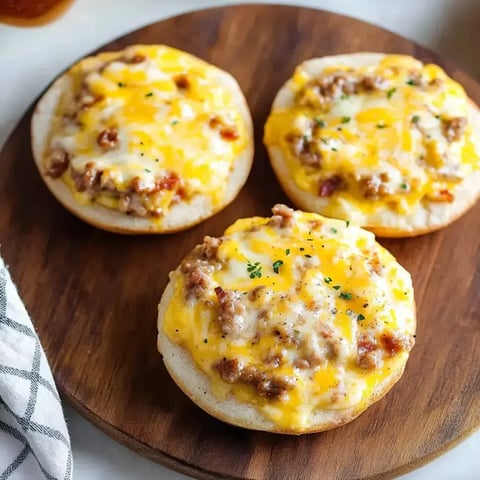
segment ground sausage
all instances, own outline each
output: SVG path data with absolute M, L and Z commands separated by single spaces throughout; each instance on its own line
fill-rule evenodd
M 118 133 L 117 129 L 113 128 L 109 128 L 104 130 L 98 135 L 97 140 L 97 144 L 103 149 L 107 150 L 112 149 L 118 147 L 119 143 Z
M 190 86 L 190 82 L 188 78 L 187 74 L 178 74 L 173 77 L 173 80 L 178 89 L 184 90 L 188 89 Z
M 467 123 L 467 119 L 464 117 L 457 117 L 449 119 L 442 119 L 442 127 L 443 133 L 446 139 L 450 142 L 456 141 L 460 140 L 464 133 Z
M 287 392 L 295 387 L 295 383 L 292 378 L 282 375 L 273 375 L 262 371 L 257 367 L 250 365 L 244 366 L 242 361 L 238 359 L 225 359 L 218 362 L 214 363 L 213 367 L 218 371 L 222 379 L 228 383 L 241 383 L 255 387 L 257 394 L 261 397 L 267 398 L 271 400 L 277 400 L 283 398 Z
M 338 175 L 334 175 L 326 179 L 321 180 L 319 188 L 319 196 L 324 197 L 330 197 L 342 184 L 342 178 Z
M 362 177 L 360 181 L 363 192 L 364 197 L 371 199 L 376 199 L 387 196 L 391 193 L 390 189 L 382 178 L 383 173 L 380 176 L 372 175 Z M 383 178 L 389 178 L 384 176 Z
M 69 165 L 69 156 L 67 152 L 60 148 L 56 148 L 51 151 L 50 156 L 50 165 L 47 171 L 48 175 L 53 178 L 60 178 L 67 169 Z
M 414 344 L 414 338 L 410 335 L 394 335 L 389 333 L 381 336 L 380 340 L 384 350 L 388 356 L 393 357 L 398 353 L 404 351 L 410 351 Z
M 215 115 L 210 118 L 209 123 L 210 128 L 219 132 L 221 137 L 225 140 L 231 141 L 235 140 L 240 137 L 237 129 L 235 125 L 231 125 L 226 123 L 224 119 L 217 115 Z
M 243 319 L 242 315 L 245 310 L 245 306 L 240 301 L 240 295 L 235 290 L 225 290 L 219 286 L 214 289 L 219 303 L 219 310 L 217 318 L 217 321 L 221 329 L 222 334 L 227 335 L 231 333 L 236 334 L 240 333 L 243 327 Z
M 290 208 L 283 204 L 276 204 L 272 209 L 273 216 L 271 218 L 269 225 L 271 226 L 283 228 L 290 227 L 294 224 L 294 210 Z
M 208 260 L 215 259 L 217 255 L 218 249 L 222 241 L 221 239 L 215 237 L 205 236 L 203 242 L 201 246 L 201 256 Z
M 236 383 L 239 381 L 243 368 L 243 362 L 236 358 L 232 359 L 224 359 L 214 364 L 214 368 L 218 371 L 221 377 L 225 382 L 230 383 Z
M 367 369 L 373 369 L 380 368 L 383 363 L 383 356 L 382 352 L 379 348 L 378 342 L 374 336 L 367 334 L 361 334 L 357 340 L 357 363 L 360 368 Z
M 370 92 L 376 90 L 381 89 L 384 83 L 384 78 L 377 75 L 373 75 L 371 76 L 367 76 L 362 79 L 359 83 L 359 86 L 364 90 Z
M 182 273 L 184 273 L 186 277 L 186 290 L 187 298 L 193 295 L 198 299 L 202 297 L 205 291 L 209 287 L 211 280 L 211 274 L 213 273 L 214 267 L 209 263 L 200 259 L 196 259 L 192 261 L 187 260 L 182 263 L 181 268 Z

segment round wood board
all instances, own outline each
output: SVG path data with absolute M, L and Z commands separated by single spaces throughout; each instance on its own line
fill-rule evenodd
M 77 409 L 111 436 L 138 452 L 169 467 L 199 478 L 305 479 L 358 479 L 387 478 L 419 466 L 454 445 L 480 425 L 480 337 L 477 333 L 480 316 L 480 254 L 478 235 L 480 228 L 480 204 L 445 230 L 419 238 L 383 242 L 413 274 L 418 305 L 418 337 L 407 368 L 397 387 L 352 423 L 326 433 L 296 437 L 254 432 L 235 428 L 211 418 L 188 400 L 170 379 L 156 350 L 157 303 L 167 280 L 167 275 L 205 234 L 218 235 L 239 216 L 268 215 L 273 203 L 287 201 L 273 175 L 261 142 L 263 127 L 275 92 L 300 62 L 311 57 L 358 51 L 401 52 L 441 64 L 452 76 L 460 81 L 477 104 L 480 100 L 480 86 L 450 64 L 412 42 L 374 26 L 331 13 L 295 7 L 246 5 L 194 12 L 145 27 L 105 46 L 102 50 L 119 49 L 133 43 L 165 43 L 191 52 L 233 73 L 245 92 L 255 120 L 256 156 L 250 179 L 235 202 L 221 213 L 187 232 L 166 236 L 121 236 L 100 231 L 73 217 L 54 200 L 37 173 L 30 152 L 29 129 L 30 111 L 25 115 L 0 154 L 0 233 L 2 252 L 38 330 L 61 392 Z

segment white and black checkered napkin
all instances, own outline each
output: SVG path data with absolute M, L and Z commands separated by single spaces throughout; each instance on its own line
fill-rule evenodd
M 30 319 L 5 266 L 0 256 L 0 480 L 30 480 L 45 479 L 66 480 L 72 478 L 72 457 L 69 437 L 58 393 L 55 386 L 49 366 Z

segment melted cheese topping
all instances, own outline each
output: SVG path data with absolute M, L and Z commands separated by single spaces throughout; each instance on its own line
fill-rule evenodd
M 147 192 L 154 190 L 155 183 L 173 172 L 178 175 L 183 183 L 184 197 L 189 198 L 198 193 L 209 195 L 214 206 L 221 202 L 234 161 L 245 148 L 247 131 L 241 112 L 230 90 L 221 79 L 219 69 L 187 53 L 164 46 L 133 46 L 122 52 L 104 53 L 84 59 L 71 68 L 67 74 L 71 78 L 73 88 L 65 92 L 58 106 L 56 118 L 52 126 L 45 161 L 48 167 L 48 154 L 51 149 L 59 148 L 69 153 L 72 172 L 82 174 L 89 168 L 102 172 L 101 183 L 111 185 L 94 199 L 108 208 L 117 208 L 117 192 L 132 192 L 132 182 Z M 152 211 L 162 211 L 169 206 L 175 192 L 165 188 L 148 199 L 143 206 Z M 99 133 L 114 128 L 118 134 L 118 145 L 110 149 L 101 148 L 98 142 Z M 223 138 L 219 131 L 218 121 L 234 129 L 239 138 Z M 75 191 L 71 171 L 63 173 L 63 180 Z M 75 193 L 78 202 L 91 201 L 91 193 Z M 209 122 L 214 117 L 218 123 L 212 126 Z M 136 55 L 142 61 L 131 61 Z
M 289 107 L 273 109 L 265 127 L 265 142 L 267 146 L 279 148 L 286 165 L 298 188 L 319 197 L 321 186 L 326 179 L 338 176 L 342 179 L 342 186 L 332 193 L 322 210 L 323 214 L 335 216 L 342 212 L 342 217 L 356 221 L 354 213 L 357 208 L 363 215 L 390 208 L 399 213 L 408 213 L 422 201 L 452 201 L 452 197 L 444 192 L 452 193 L 471 172 L 480 169 L 480 146 L 468 122 L 459 139 L 448 142 L 445 133 L 445 122 L 458 117 L 468 119 L 468 98 L 463 88 L 449 77 L 436 65 L 425 65 L 410 56 L 389 55 L 377 64 L 353 68 L 345 63 L 328 67 L 321 73 L 322 77 L 339 74 L 358 79 L 378 76 L 381 80 L 380 85 L 370 90 L 365 88 L 347 95 L 338 90 L 331 100 L 322 105 L 316 104 L 318 92 L 314 77 L 308 73 L 308 66 L 299 65 L 287 86 L 294 96 Z M 319 155 L 319 167 L 305 165 L 293 151 L 288 139 L 293 135 L 301 135 Z M 380 194 L 367 191 L 369 182 L 375 192 L 382 183 Z
M 358 366 L 357 340 L 363 334 L 378 338 L 382 335 L 413 335 L 415 328 L 414 296 L 410 274 L 397 263 L 392 255 L 375 241 L 373 234 L 343 222 L 297 211 L 294 215 L 295 223 L 290 229 L 271 226 L 269 219 L 257 217 L 239 220 L 226 230 L 217 253 L 218 264 L 211 276 L 211 282 L 200 300 L 189 297 L 184 276 L 177 271 L 173 278 L 175 288 L 164 318 L 163 329 L 170 341 L 183 347 L 189 352 L 196 366 L 210 379 L 214 394 L 221 400 L 233 395 L 238 401 L 253 405 L 267 418 L 280 427 L 296 430 L 306 429 L 317 412 L 352 408 L 360 410 L 369 404 L 377 389 L 391 376 L 401 372 L 409 355 L 406 350 L 386 358 L 380 367 L 369 371 Z M 257 366 L 268 375 L 287 376 L 295 385 L 283 398 L 276 401 L 259 396 L 251 385 L 225 383 L 214 367 L 215 363 L 224 359 L 236 358 L 249 365 Z M 235 291 L 244 309 L 239 320 L 242 326 L 241 333 L 222 335 L 217 319 L 219 305 L 214 291 L 217 286 Z M 310 359 L 310 368 L 297 368 L 299 358 Z M 278 333 L 291 338 L 287 341 L 281 341 Z M 251 290 L 261 287 L 253 299 Z M 274 357 L 280 358 L 280 363 L 269 362 Z M 313 358 L 324 359 L 315 364 Z

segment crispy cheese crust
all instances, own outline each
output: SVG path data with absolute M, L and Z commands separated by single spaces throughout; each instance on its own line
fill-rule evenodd
M 480 114 L 461 86 L 450 78 L 437 65 L 425 65 L 409 56 L 360 53 L 308 60 L 297 67 L 293 76 L 278 92 L 265 127 L 265 141 L 273 168 L 285 191 L 299 207 L 333 217 L 347 219 L 384 236 L 412 236 L 441 228 L 456 219 L 472 206 L 480 195 Z
M 385 394 L 401 376 L 414 342 L 416 320 L 413 290 L 410 275 L 395 261 L 394 257 L 377 243 L 371 233 L 342 221 L 293 210 L 283 205 L 276 205 L 271 218 L 256 217 L 238 220 L 219 238 L 206 237 L 172 274 L 159 306 L 158 345 L 166 366 L 175 381 L 192 400 L 215 417 L 233 424 L 253 429 L 296 434 L 325 430 L 350 421 Z
M 32 119 L 32 145 L 35 161 L 47 185 L 58 199 L 70 210 L 86 221 L 105 229 L 133 233 L 164 232 L 183 229 L 213 214 L 231 202 L 245 182 L 251 167 L 253 152 L 252 124 L 248 107 L 237 83 L 229 74 L 189 54 L 169 47 L 136 45 L 119 52 L 102 53 L 79 61 L 53 84 L 39 102 Z

